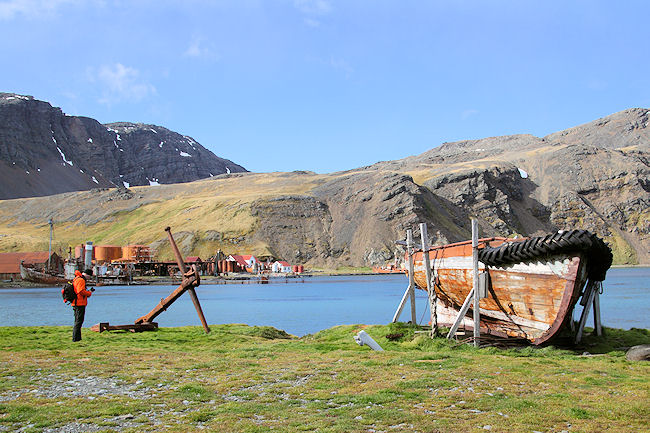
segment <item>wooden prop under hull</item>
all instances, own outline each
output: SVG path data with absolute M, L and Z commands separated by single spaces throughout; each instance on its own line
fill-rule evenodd
M 541 344 L 552 338 L 572 317 L 572 311 L 580 296 L 587 279 L 585 260 L 582 254 L 552 256 L 533 262 L 520 263 L 498 267 L 488 267 L 479 262 L 479 272 L 484 271 L 489 275 L 487 297 L 479 300 L 481 332 L 505 337 L 525 338 L 534 344 Z M 471 241 L 430 249 L 430 259 L 438 302 L 438 323 L 449 327 L 456 319 L 460 307 L 472 288 L 473 280 Z M 414 257 L 414 280 L 419 288 L 426 290 L 426 279 L 422 252 L 417 252 Z M 504 242 L 503 237 L 479 240 L 479 249 L 488 245 L 495 247 Z M 462 322 L 468 328 L 473 328 L 471 309 Z

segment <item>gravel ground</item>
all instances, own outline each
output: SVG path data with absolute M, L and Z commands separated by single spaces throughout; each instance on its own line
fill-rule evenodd
M 37 373 L 29 379 L 35 383 L 39 384 L 37 388 L 32 387 L 17 391 L 11 391 L 0 394 L 0 402 L 6 402 L 15 400 L 22 396 L 52 399 L 57 400 L 57 404 L 65 404 L 65 398 L 85 398 L 91 401 L 101 397 L 120 396 L 138 400 L 155 398 L 164 384 L 159 384 L 154 388 L 141 385 L 142 380 L 130 385 L 116 378 L 105 378 L 93 376 L 68 378 L 55 374 L 45 374 Z M 60 426 L 42 429 L 43 433 L 71 433 L 94 432 L 109 429 L 117 431 L 140 426 L 141 422 L 135 421 L 136 415 L 129 414 L 103 418 L 104 425 L 97 425 L 93 423 L 85 423 L 73 422 Z M 175 412 L 162 404 L 158 404 L 155 410 L 136 414 L 138 418 L 145 418 L 154 425 L 161 425 L 163 416 Z M 34 428 L 33 423 L 22 426 L 0 426 L 0 432 L 10 431 L 21 432 Z M 10 375 L 7 379 L 13 379 Z
M 38 373 L 30 380 L 40 384 L 38 388 L 26 389 L 19 391 L 11 391 L 0 395 L 0 401 L 11 401 L 23 395 L 29 395 L 35 397 L 54 399 L 63 398 L 74 398 L 85 397 L 92 400 L 100 396 L 118 395 L 136 399 L 146 399 L 156 396 L 154 389 L 140 386 L 141 380 L 135 384 L 126 384 L 117 379 L 96 377 L 92 376 L 84 377 L 66 378 L 56 374 L 52 374 L 42 375 Z

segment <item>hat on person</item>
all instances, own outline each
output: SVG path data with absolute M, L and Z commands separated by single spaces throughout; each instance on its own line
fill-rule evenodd
M 87 269 L 83 271 L 83 275 L 84 274 L 91 276 L 93 275 L 93 270 L 91 269 Z

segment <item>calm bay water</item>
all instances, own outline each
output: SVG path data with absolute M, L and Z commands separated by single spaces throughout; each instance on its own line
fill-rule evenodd
M 241 323 L 272 326 L 300 336 L 341 324 L 385 324 L 390 322 L 407 285 L 407 278 L 403 275 L 308 277 L 301 283 L 294 280 L 257 284 L 202 285 L 196 290 L 208 324 Z M 627 329 L 633 327 L 650 329 L 650 268 L 621 268 L 609 270 L 601 299 L 602 322 L 605 326 Z M 72 308 L 61 301 L 60 288 L 40 288 L 36 289 L 0 289 L 0 326 L 54 326 L 71 325 L 73 321 Z M 89 326 L 101 322 L 109 322 L 113 325 L 129 324 L 148 312 L 178 286 L 166 285 L 146 286 L 100 286 L 90 299 L 84 325 Z M 185 294 L 155 320 L 163 327 L 186 326 L 201 326 L 189 295 Z M 424 292 L 418 290 L 417 313 L 418 321 L 425 323 L 429 321 Z M 409 321 L 409 311 L 406 307 L 400 320 Z

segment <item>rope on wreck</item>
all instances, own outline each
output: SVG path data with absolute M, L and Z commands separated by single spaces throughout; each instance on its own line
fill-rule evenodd
M 546 257 L 566 253 L 581 253 L 586 256 L 588 265 L 588 279 L 595 281 L 604 281 L 607 270 L 611 267 L 613 256 L 610 248 L 601 238 L 586 230 L 568 230 L 540 237 L 533 237 L 522 241 L 506 242 L 498 247 L 486 247 L 478 250 L 480 261 L 489 266 L 498 266 L 535 260 Z

